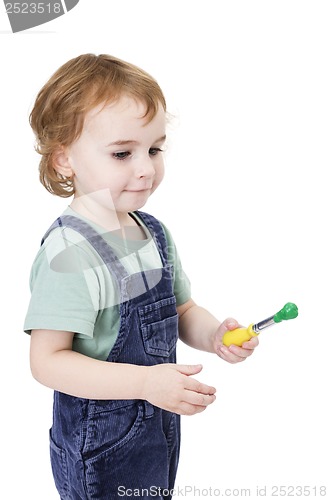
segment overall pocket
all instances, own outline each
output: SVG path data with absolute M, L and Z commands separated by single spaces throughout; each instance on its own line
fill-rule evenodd
M 49 433 L 50 447 L 50 454 L 51 464 L 55 485 L 58 491 L 60 496 L 62 500 L 68 499 L 68 474 L 67 459 L 65 450 L 59 447 L 54 441 L 51 434 L 51 429 Z
M 167 488 L 169 484 L 168 476 L 170 472 L 170 459 L 166 437 L 163 431 L 162 411 L 158 408 L 154 407 L 145 401 L 140 401 L 133 406 L 127 406 L 115 409 L 113 414 L 108 416 L 108 429 L 110 430 L 115 422 L 117 416 L 124 420 L 125 434 L 120 437 L 118 441 L 115 440 L 121 433 L 116 436 L 107 447 L 103 447 L 84 457 L 85 485 L 87 498 L 101 500 L 110 500 L 128 496 L 135 490 L 141 492 L 143 488 L 152 491 L 150 488 L 154 489 Z M 146 498 L 146 496 L 136 493 L 135 496 Z
M 91 400 L 90 405 L 89 414 L 85 423 L 85 429 L 86 435 L 82 453 L 84 460 L 95 459 L 105 453 L 114 452 L 123 447 L 136 436 L 142 423 L 144 411 L 144 404 L 139 400 L 115 400 L 111 401 Z
M 139 307 L 138 312 L 142 336 L 145 352 L 152 355 L 163 357 L 169 357 L 175 348 L 178 337 L 178 315 L 176 309 L 176 300 L 174 296 L 160 300 L 156 302 Z

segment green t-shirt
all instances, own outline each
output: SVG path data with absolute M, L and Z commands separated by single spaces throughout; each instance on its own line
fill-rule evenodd
M 98 254 L 82 235 L 72 229 L 58 227 L 51 232 L 38 252 L 32 267 L 30 280 L 31 298 L 23 329 L 28 333 L 34 329 L 60 330 L 74 332 L 73 349 L 86 355 L 101 360 L 106 359 L 117 338 L 120 323 L 119 306 L 119 296 L 115 281 Z M 141 220 L 137 221 L 144 227 L 146 239 L 123 239 L 115 232 L 108 232 L 94 223 L 78 214 L 68 207 L 62 215 L 73 215 L 89 223 L 110 245 L 129 274 L 163 267 L 155 242 Z M 167 228 L 163 225 L 168 245 L 169 263 L 174 265 L 174 293 L 179 306 L 190 299 L 190 283 L 183 269 L 173 240 Z

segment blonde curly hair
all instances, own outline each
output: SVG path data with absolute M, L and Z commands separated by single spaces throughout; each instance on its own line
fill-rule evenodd
M 38 94 L 30 115 L 30 124 L 36 136 L 36 151 L 42 156 L 39 167 L 40 181 L 50 193 L 63 197 L 68 197 L 74 194 L 74 185 L 72 179 L 61 175 L 55 169 L 53 165 L 54 155 L 60 147 L 70 146 L 81 134 L 86 114 L 93 108 L 102 103 L 106 104 L 114 102 L 124 95 L 134 98 L 144 104 L 146 109 L 144 117 L 149 122 L 154 118 L 161 104 L 166 112 L 166 102 L 162 91 L 157 82 L 147 73 L 136 66 L 109 55 L 83 54 L 69 61 L 59 68 L 43 87 Z

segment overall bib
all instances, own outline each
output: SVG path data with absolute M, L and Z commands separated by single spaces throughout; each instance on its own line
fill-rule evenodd
M 53 424 L 50 433 L 50 448 L 52 468 L 56 486 L 62 500 L 114 500 L 127 497 L 170 499 L 177 471 L 180 441 L 180 416 L 161 409 L 143 400 L 92 400 L 74 397 L 55 391 L 54 395 Z M 117 339 L 106 361 L 148 366 L 163 363 L 176 363 L 175 349 L 178 336 L 178 318 L 173 290 L 173 268 L 168 264 L 166 238 L 161 224 L 150 215 L 138 211 L 139 217 L 144 221 L 156 243 L 164 267 L 129 275 L 106 241 L 87 223 L 74 216 L 62 216 L 51 227 L 45 237 L 56 227 L 60 226 L 72 228 L 82 234 L 98 253 L 115 279 L 121 295 L 120 308 L 120 327 Z

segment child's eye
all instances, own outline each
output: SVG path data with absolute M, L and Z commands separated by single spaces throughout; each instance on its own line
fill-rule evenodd
M 116 159 L 120 160 L 124 160 L 129 157 L 131 153 L 127 151 L 121 151 L 123 152 L 118 152 L 113 154 L 113 157 Z
M 150 148 L 149 151 L 149 155 L 154 156 L 155 156 L 159 153 L 164 151 L 163 150 L 159 148 Z

